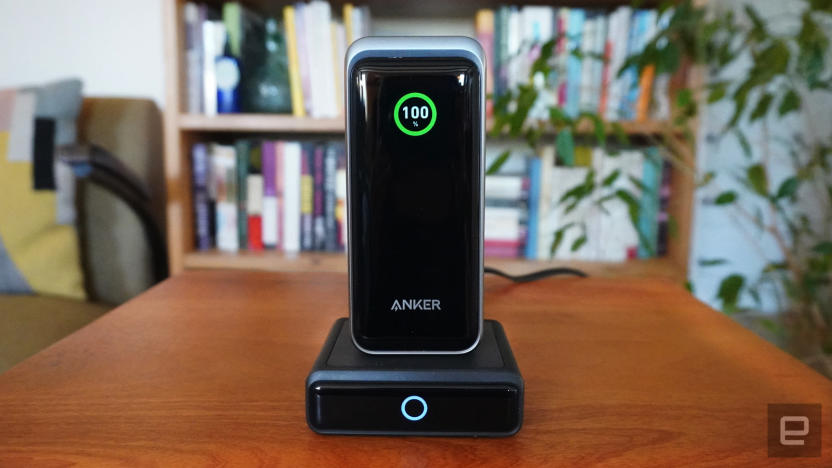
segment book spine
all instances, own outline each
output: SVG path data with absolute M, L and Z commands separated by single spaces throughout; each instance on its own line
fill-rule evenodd
M 262 242 L 264 247 L 270 249 L 274 249 L 278 247 L 279 239 L 278 233 L 279 225 L 277 190 L 277 175 L 276 164 L 275 143 L 271 141 L 263 141 L 262 146 L 263 197 L 262 202 Z
M 311 251 L 313 248 L 313 218 L 314 196 L 314 186 L 312 169 L 314 166 L 314 147 L 310 144 L 305 143 L 302 145 L 301 166 L 301 234 L 301 251 Z
M 567 104 L 567 90 L 568 82 L 567 77 L 568 71 L 567 67 L 568 59 L 568 48 L 569 8 L 564 8 L 558 9 L 557 20 L 557 31 L 559 36 L 556 46 L 556 53 L 555 57 L 556 63 L 556 67 L 559 71 L 557 74 L 557 102 L 560 107 L 565 107 Z
M 276 248 L 282 249 L 285 241 L 285 225 L 283 221 L 285 217 L 285 213 L 286 196 L 284 176 L 285 168 L 285 164 L 286 142 L 282 141 L 274 142 L 275 152 L 275 192 L 277 204 L 276 208 L 277 228 L 277 241 Z
M 658 230 L 657 237 L 657 246 L 656 253 L 659 257 L 667 255 L 668 250 L 669 224 L 669 206 L 671 194 L 671 164 L 666 161 L 663 163 L 659 199 Z
M 217 115 L 217 85 L 215 69 L 215 61 L 217 57 L 222 52 L 217 49 L 217 40 L 218 30 L 224 27 L 222 23 L 214 21 L 206 21 L 202 23 L 202 39 L 203 45 L 202 68 L 203 112 L 207 115 Z
M 187 86 L 186 109 L 188 113 L 197 114 L 201 112 L 202 108 L 202 32 L 202 24 L 199 19 L 200 14 L 199 11 L 200 7 L 196 3 L 188 2 L 184 6 L 183 13 L 185 24 L 184 33 L 185 31 L 186 80 Z
M 337 228 L 338 250 L 342 252 L 347 244 L 347 222 L 346 218 L 347 214 L 346 205 L 347 190 L 346 153 L 344 145 L 339 145 L 336 178 L 336 187 L 335 191 L 336 197 L 336 206 L 335 213 Z
M 570 10 L 567 30 L 568 34 L 567 83 L 567 91 L 565 111 L 571 117 L 577 117 L 579 111 L 582 59 L 573 53 L 580 50 L 585 16 L 585 10 L 577 8 L 571 8 Z
M 209 160 L 207 152 L 207 146 L 203 143 L 195 143 L 192 148 L 192 162 L 193 204 L 195 224 L 194 235 L 195 233 L 195 243 L 197 250 L 210 250 L 213 246 L 211 223 L 212 214 L 208 187 L 209 183 Z
M 249 171 L 249 159 L 250 143 L 246 140 L 240 140 L 235 143 L 236 161 L 236 171 L 237 179 L 235 184 L 237 189 L 236 199 L 238 212 L 237 214 L 239 245 L 239 249 L 246 249 L 248 237 L 247 228 L 247 179 Z
M 315 144 L 314 151 L 313 182 L 314 186 L 313 199 L 313 250 L 318 251 L 326 251 L 326 234 L 325 223 L 324 200 L 324 144 Z
M 292 103 L 292 114 L 296 117 L 305 117 L 306 113 L 304 105 L 300 71 L 298 43 L 295 20 L 295 8 L 290 5 L 283 8 L 283 13 L 287 53 L 289 69 L 288 69 L 291 99 Z
M 233 147 L 218 145 L 213 145 L 212 170 L 212 176 L 216 192 L 216 223 L 216 241 L 218 249 L 225 251 L 234 252 L 239 249 L 239 242 L 237 218 L 237 208 L 236 199 L 237 193 L 236 184 L 237 180 L 236 171 L 236 160 Z
M 308 35 L 307 30 L 309 26 L 308 23 L 307 12 L 308 6 L 304 3 L 296 3 L 294 8 L 295 10 L 295 21 L 296 43 L 298 51 L 298 67 L 304 106 L 305 115 L 310 116 L 315 116 L 312 111 L 313 107 L 312 92 L 310 81 L 310 65 Z
M 336 208 L 336 195 L 335 193 L 336 175 L 338 160 L 338 151 L 336 143 L 331 143 L 326 146 L 326 150 L 324 162 L 324 180 L 323 184 L 324 192 L 323 196 L 324 200 L 325 246 L 325 251 L 338 251 L 337 231 L 336 216 L 335 212 Z
M 475 27 L 477 39 L 485 52 L 486 58 L 486 92 L 489 96 L 493 95 L 494 87 L 494 65 L 495 61 L 494 46 L 494 11 L 490 9 L 479 9 L 475 15 Z M 491 117 L 493 114 L 493 99 L 489 98 L 486 103 L 486 117 Z
M 640 240 L 638 250 L 638 258 L 649 258 L 655 255 L 657 250 L 659 198 L 661 179 L 662 161 L 656 148 L 648 148 L 645 152 L 642 181 L 643 187 L 639 200 L 639 208 L 638 227 L 640 234 Z
M 342 16 L 344 24 L 345 30 L 345 36 L 347 47 L 356 39 L 354 32 L 353 12 L 354 8 L 351 3 L 345 3 L 342 8 Z
M 282 167 L 283 191 L 284 197 L 282 219 L 283 232 L 281 237 L 283 250 L 288 253 L 295 253 L 301 250 L 301 231 L 300 227 L 301 217 L 301 147 L 299 142 L 285 142 L 283 146 L 282 157 L 283 162 Z
M 534 157 L 530 159 L 529 172 L 528 216 L 524 257 L 530 260 L 535 260 L 537 257 L 537 253 L 539 221 L 539 215 L 538 211 L 541 194 L 541 190 L 540 186 L 541 182 L 541 158 Z
M 263 178 L 262 174 L 249 174 L 246 179 L 247 207 L 247 235 L 248 233 L 247 245 L 249 250 L 258 251 L 263 250 L 262 229 L 263 193 Z

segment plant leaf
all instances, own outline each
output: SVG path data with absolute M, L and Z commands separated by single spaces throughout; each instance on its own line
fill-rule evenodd
M 603 187 L 607 187 L 611 186 L 620 175 L 621 173 L 620 169 L 615 169 L 614 171 L 605 177 L 602 181 L 602 185 Z
M 752 149 L 750 144 L 747 138 L 744 133 L 738 128 L 734 128 L 733 133 L 737 139 L 743 151 L 743 153 L 746 158 L 750 158 L 752 155 Z
M 725 205 L 733 203 L 736 201 L 737 195 L 735 191 L 726 191 L 719 194 L 716 198 L 714 202 L 717 205 Z
M 797 177 L 792 176 L 784 180 L 779 187 L 776 195 L 776 199 L 788 198 L 793 196 L 796 192 L 799 186 L 799 181 Z
M 505 163 L 508 159 L 510 155 L 510 150 L 505 150 L 491 163 L 486 172 L 486 175 L 491 175 L 496 174 Z
M 558 159 L 566 165 L 572 165 L 575 159 L 574 152 L 574 139 L 571 129 L 566 128 L 558 132 L 555 142 L 555 145 Z
M 778 113 L 781 117 L 791 112 L 799 110 L 801 106 L 801 100 L 799 96 L 794 89 L 790 89 L 783 97 L 778 108 Z
M 758 194 L 765 197 L 768 197 L 768 180 L 765 168 L 762 164 L 756 164 L 749 167 L 746 172 L 746 175 L 752 189 Z
M 752 111 L 750 117 L 750 121 L 753 122 L 763 117 L 767 114 L 769 108 L 773 100 L 773 95 L 769 93 L 764 93 L 760 98 L 757 103 L 755 107 Z
M 699 266 L 706 267 L 722 265 L 728 263 L 726 259 L 719 258 L 717 259 L 700 259 L 698 262 Z
M 583 235 L 574 241 L 571 247 L 571 252 L 575 252 L 581 248 L 587 241 L 587 235 Z
M 742 275 L 736 274 L 731 274 L 722 280 L 718 288 L 717 297 L 722 303 L 723 310 L 730 315 L 735 312 L 740 293 L 745 283 L 745 279 Z
M 725 97 L 727 93 L 727 88 L 728 82 L 722 81 L 713 84 L 707 98 L 707 103 L 712 104 L 719 101 Z
M 822 242 L 818 244 L 813 247 L 813 251 L 820 254 L 825 255 L 832 255 L 832 242 L 826 241 L 827 242 Z

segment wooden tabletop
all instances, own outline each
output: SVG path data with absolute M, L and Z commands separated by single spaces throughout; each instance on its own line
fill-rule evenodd
M 129 465 L 190 466 L 222 465 L 345 466 L 421 466 L 659 464 L 832 466 L 832 382 L 692 298 L 683 288 L 668 282 L 631 279 L 550 279 L 519 286 L 494 277 L 486 281 L 485 315 L 503 323 L 526 382 L 524 426 L 516 436 L 502 439 L 322 436 L 307 429 L 304 410 L 304 380 L 335 318 L 347 315 L 347 278 L 338 274 L 283 274 L 211 271 L 188 273 L 172 278 L 0 376 L 0 466 Z M 819 403 L 823 405 L 823 458 L 767 458 L 766 415 L 768 403 Z

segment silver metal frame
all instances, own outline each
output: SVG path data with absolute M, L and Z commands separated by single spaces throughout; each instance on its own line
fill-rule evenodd
M 346 52 L 345 65 L 345 103 L 347 166 L 347 211 L 351 213 L 350 166 L 350 104 L 349 81 L 353 67 L 358 60 L 369 57 L 388 58 L 417 57 L 463 57 L 472 61 L 479 68 L 480 82 L 480 145 L 479 149 L 480 169 L 480 211 L 479 216 L 480 228 L 478 261 L 479 265 L 478 325 L 477 338 L 471 347 L 458 351 L 373 351 L 362 348 L 355 339 L 352 317 L 353 313 L 352 286 L 349 293 L 350 335 L 354 344 L 361 351 L 370 354 L 464 354 L 476 348 L 481 338 L 483 326 L 483 241 L 484 219 L 484 181 L 485 113 L 486 61 L 484 51 L 476 40 L 467 37 L 455 36 L 415 36 L 387 37 L 378 36 L 362 38 L 354 42 Z M 351 216 L 347 215 L 348 243 L 348 272 L 350 285 L 353 277 L 352 271 L 351 250 L 352 239 Z

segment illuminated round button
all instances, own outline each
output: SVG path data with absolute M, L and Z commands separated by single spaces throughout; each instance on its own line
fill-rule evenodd
M 419 136 L 424 134 L 433 128 L 436 122 L 437 114 L 437 110 L 435 105 L 430 97 L 422 93 L 416 92 L 410 92 L 401 97 L 395 105 L 393 113 L 394 121 L 399 129 L 408 136 Z
M 403 416 L 407 419 L 411 421 L 418 421 L 424 418 L 428 410 L 427 404 L 425 400 L 420 397 L 415 395 L 411 395 L 404 399 L 401 405 L 401 412 Z M 415 401 L 421 404 L 422 410 L 418 415 L 414 416 L 409 413 L 406 408 L 407 404 L 412 401 Z

